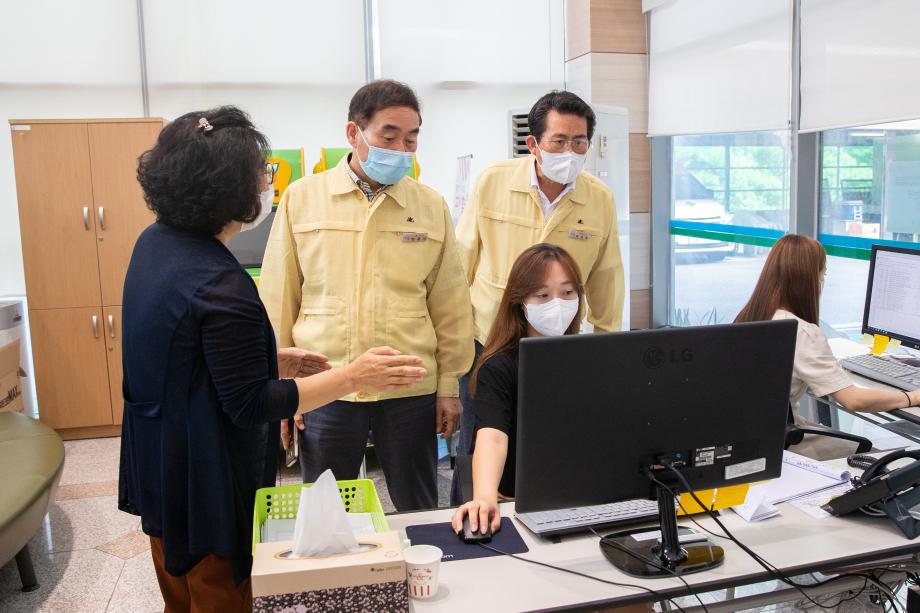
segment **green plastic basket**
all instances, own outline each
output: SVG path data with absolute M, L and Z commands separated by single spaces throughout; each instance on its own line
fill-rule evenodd
M 261 542 L 261 526 L 270 517 L 277 519 L 296 519 L 302 487 L 312 487 L 313 483 L 276 487 L 262 488 L 256 491 L 253 524 L 253 555 L 257 544 Z M 346 511 L 352 513 L 371 513 L 376 532 L 388 532 L 389 527 L 373 481 L 368 479 L 341 480 L 337 483 Z

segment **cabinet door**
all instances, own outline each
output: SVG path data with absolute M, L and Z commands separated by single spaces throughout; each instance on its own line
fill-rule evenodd
M 121 307 L 103 307 L 106 341 L 112 415 L 112 424 L 121 425 L 124 405 L 122 387 L 122 347 L 121 324 Z
M 94 221 L 87 124 L 46 124 L 12 125 L 12 137 L 26 283 L 30 308 L 36 309 L 92 306 L 100 304 L 100 289 Z
M 40 420 L 56 429 L 108 425 L 112 424 L 111 400 L 106 355 L 105 327 L 102 310 L 97 307 L 89 308 L 30 310 L 30 324 Z
M 159 121 L 151 122 L 98 123 L 88 125 L 94 201 L 93 213 L 95 217 L 98 243 L 99 267 L 103 306 L 121 305 L 125 274 L 136 239 L 143 230 L 154 221 L 154 216 L 144 202 L 142 192 L 136 178 L 138 157 L 153 146 L 162 126 Z

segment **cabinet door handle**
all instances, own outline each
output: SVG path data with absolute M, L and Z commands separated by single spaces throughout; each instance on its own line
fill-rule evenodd
M 92 316 L 92 327 L 94 338 L 99 339 L 98 318 L 96 315 Z
M 98 206 L 98 216 L 101 230 L 105 230 L 106 229 L 105 218 L 104 207 L 100 206 L 99 208 Z
M 83 221 L 85 230 L 89 231 L 90 229 L 89 211 L 89 207 L 83 207 Z
M 109 335 L 113 340 L 115 338 L 114 319 L 114 315 L 107 315 L 107 323 Z

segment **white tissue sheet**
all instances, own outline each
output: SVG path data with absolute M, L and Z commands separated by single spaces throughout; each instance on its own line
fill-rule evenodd
M 329 469 L 321 474 L 312 487 L 302 489 L 292 541 L 292 554 L 297 557 L 326 556 L 341 553 L 358 551 L 359 547 L 348 520 L 346 511 L 334 476 Z

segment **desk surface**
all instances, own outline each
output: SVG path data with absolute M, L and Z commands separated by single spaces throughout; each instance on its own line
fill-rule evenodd
M 441 563 L 439 595 L 428 601 L 412 600 L 412 611 L 506 611 L 572 609 L 594 610 L 605 605 L 618 605 L 658 599 L 640 590 L 616 587 L 505 557 L 492 557 Z M 832 569 L 847 565 L 901 556 L 920 551 L 920 541 L 907 540 L 889 520 L 859 517 L 815 519 L 787 504 L 782 504 L 780 516 L 749 524 L 731 511 L 722 513 L 722 521 L 737 538 L 767 560 L 789 574 Z M 631 577 L 620 572 L 603 557 L 596 537 L 589 534 L 565 536 L 557 543 L 536 537 L 515 519 L 515 525 L 531 551 L 521 556 L 617 582 L 640 585 L 674 596 L 685 594 L 685 587 L 675 578 L 645 580 Z M 686 576 L 686 581 L 700 592 L 761 581 L 768 578 L 764 570 L 731 541 L 714 538 L 725 550 L 725 562 L 719 568 Z M 452 508 L 432 511 L 392 515 L 387 518 L 391 529 L 404 531 L 406 526 L 449 521 Z M 719 532 L 711 518 L 697 519 L 705 528 Z M 503 514 L 513 516 L 513 502 L 502 505 Z M 693 526 L 689 520 L 681 519 L 679 524 Z

